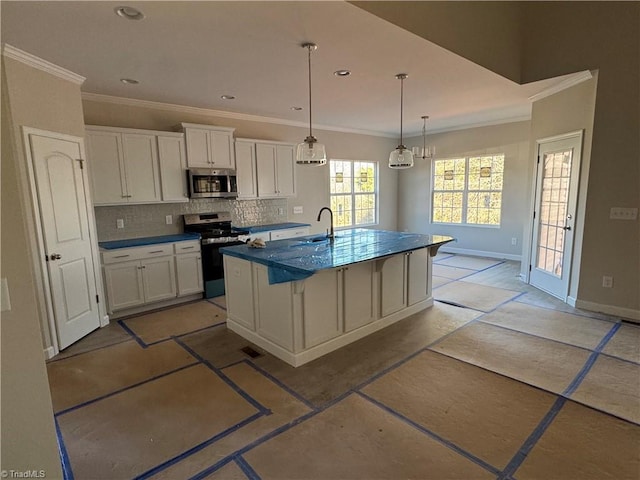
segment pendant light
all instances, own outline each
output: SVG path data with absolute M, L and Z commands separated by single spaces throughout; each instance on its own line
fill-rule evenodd
M 311 52 L 317 49 L 317 45 L 312 43 L 305 43 L 300 46 L 308 50 L 309 93 L 309 134 L 302 143 L 297 145 L 296 160 L 296 164 L 318 166 L 326 165 L 327 161 L 325 148 L 324 144 L 318 143 L 316 138 L 312 135 L 312 118 L 311 73 Z
M 413 147 L 413 154 L 418 157 L 424 160 L 429 160 L 435 157 L 435 146 L 427 145 L 426 142 L 426 121 L 430 117 L 425 115 L 421 117 L 423 120 L 422 134 L 423 140 L 423 147 Z
M 409 75 L 405 73 L 396 74 L 396 78 L 401 81 L 401 92 L 400 125 L 400 144 L 391 153 L 389 157 L 389 168 L 396 169 L 404 169 L 413 167 L 413 155 L 412 151 L 407 149 L 403 144 L 403 82 Z

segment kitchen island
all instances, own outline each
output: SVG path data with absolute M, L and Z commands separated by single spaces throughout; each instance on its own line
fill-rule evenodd
M 454 239 L 448 236 L 426 235 L 365 229 L 339 231 L 333 242 L 325 236 L 310 236 L 268 242 L 265 249 L 257 249 L 244 245 L 223 248 L 228 328 L 293 366 L 299 366 L 337 349 L 431 306 L 433 302 L 431 291 L 432 259 L 441 245 Z

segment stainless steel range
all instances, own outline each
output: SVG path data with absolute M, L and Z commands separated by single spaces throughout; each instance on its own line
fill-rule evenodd
M 184 232 L 193 232 L 201 234 L 201 251 L 205 298 L 211 298 L 225 294 L 223 260 L 218 248 L 243 244 L 249 236 L 247 231 L 232 229 L 231 224 L 231 216 L 229 212 L 210 212 L 212 213 L 190 214 L 184 215 Z

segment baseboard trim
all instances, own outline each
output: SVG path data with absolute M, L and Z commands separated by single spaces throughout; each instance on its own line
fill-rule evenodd
M 573 306 L 586 310 L 593 311 L 615 316 L 621 317 L 625 319 L 640 323 L 640 310 L 632 309 L 610 305 L 596 303 L 577 299 L 573 299 L 570 298 L 568 303 Z M 572 299 L 575 303 L 575 304 L 570 303 Z
M 460 254 L 474 256 L 485 257 L 490 258 L 511 260 L 518 261 L 522 261 L 521 255 L 508 254 L 504 253 L 492 252 L 476 250 L 459 248 L 443 246 L 440 250 L 441 252 L 446 253 Z
M 44 349 L 45 360 L 48 360 L 54 357 L 55 355 L 55 351 L 54 347 L 49 347 Z

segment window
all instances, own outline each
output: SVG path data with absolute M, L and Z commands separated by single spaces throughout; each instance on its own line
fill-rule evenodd
M 488 225 L 499 226 L 501 221 L 501 212 L 504 166 L 504 154 L 435 160 L 433 161 L 433 172 L 432 223 L 445 223 L 475 225 Z
M 373 162 L 338 160 L 330 160 L 330 192 L 331 208 L 334 214 L 334 224 L 335 228 L 370 225 L 377 223 L 377 164 Z

